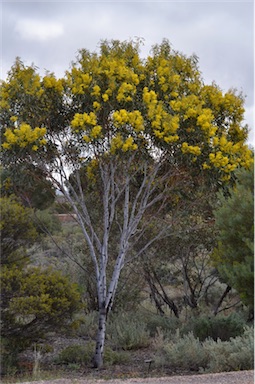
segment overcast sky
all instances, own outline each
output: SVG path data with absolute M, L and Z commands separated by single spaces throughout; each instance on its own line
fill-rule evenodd
M 167 38 L 175 49 L 187 55 L 196 54 L 199 59 L 199 66 L 205 82 L 209 84 L 214 80 L 224 92 L 231 88 L 235 88 L 246 96 L 246 109 L 245 118 L 251 129 L 249 141 L 254 147 L 254 54 L 253 49 L 254 41 L 254 5 L 252 0 L 246 1 L 148 1 L 75 1 L 70 2 L 62 1 L 1 1 L 2 31 L 2 41 L 1 78 L 5 80 L 7 72 L 18 55 L 26 65 L 36 64 L 42 75 L 46 69 L 55 73 L 57 77 L 63 76 L 65 70 L 69 69 L 70 64 L 75 58 L 79 49 L 84 48 L 95 51 L 101 39 L 114 39 L 125 40 L 139 37 L 144 39 L 143 55 L 147 57 L 153 44 L 161 43 L 163 38 Z

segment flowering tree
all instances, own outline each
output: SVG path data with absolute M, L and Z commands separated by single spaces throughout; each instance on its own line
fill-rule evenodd
M 27 162 L 40 169 L 44 174 L 65 197 L 72 207 L 81 228 L 93 262 L 97 287 L 99 319 L 98 332 L 94 362 L 95 367 L 102 367 L 107 314 L 111 311 L 121 271 L 130 256 L 137 256 L 168 231 L 172 221 L 168 218 L 166 227 L 157 224 L 157 219 L 173 213 L 166 210 L 170 200 L 173 206 L 178 197 L 175 192 L 177 186 L 182 184 L 187 170 L 206 175 L 211 184 L 223 183 L 232 179 L 235 168 L 250 166 L 251 154 L 245 143 L 248 131 L 242 124 L 244 110 L 242 97 L 230 91 L 225 94 L 214 84 L 204 86 L 197 64 L 197 57 L 187 57 L 171 49 L 167 41 L 153 48 L 151 56 L 144 60 L 139 57 L 139 42 L 101 42 L 99 54 L 81 50 L 77 59 L 63 79 L 57 79 L 50 72 L 41 78 L 34 67 L 27 67 L 18 59 L 9 73 L 8 79 L 1 86 L 2 161 L 8 166 L 18 165 Z M 133 255 L 132 248 L 153 220 L 154 224 L 150 239 Z M 97 191 L 97 207 L 93 206 L 91 191 Z M 98 213 L 95 217 L 90 213 L 98 207 Z M 88 181 L 84 183 L 81 176 L 84 172 Z

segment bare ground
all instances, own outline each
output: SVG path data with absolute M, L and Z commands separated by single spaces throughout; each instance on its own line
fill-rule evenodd
M 101 379 L 86 379 L 85 377 L 75 378 L 62 379 L 50 380 L 45 380 L 29 382 L 24 382 L 21 384 L 137 384 L 135 383 L 142 384 L 254 384 L 254 371 L 240 371 L 236 372 L 227 372 L 211 374 L 207 374 L 182 376 L 174 376 L 151 378 L 141 378 L 119 379 L 111 379 L 107 380 Z

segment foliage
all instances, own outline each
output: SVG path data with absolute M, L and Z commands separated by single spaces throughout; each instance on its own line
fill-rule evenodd
M 2 255 L 1 262 L 2 266 L 0 274 L 1 294 L 1 334 L 4 346 L 2 367 L 4 371 L 12 368 L 11 365 L 16 363 L 17 353 L 25 348 L 33 342 L 43 337 L 48 332 L 63 329 L 70 326 L 73 313 L 81 308 L 79 293 L 76 284 L 71 284 L 68 278 L 64 276 L 58 271 L 33 267 L 29 263 L 29 257 L 25 250 L 39 238 L 33 223 L 31 209 L 27 208 L 20 204 L 14 196 L 1 198 L 2 207 L 1 224 L 2 235 L 1 239 Z
M 120 348 L 124 350 L 134 350 L 148 346 L 150 342 L 149 332 L 146 329 L 146 325 L 141 318 L 139 319 L 135 314 L 131 312 L 132 313 L 122 313 L 113 320 L 109 322 L 108 327 L 108 335 L 111 341 L 115 348 Z
M 207 340 L 203 343 L 203 347 L 209 355 L 209 361 L 205 371 L 213 372 L 217 372 L 243 370 L 252 370 L 254 367 L 254 329 L 247 327 L 242 335 L 235 338 L 231 338 L 228 342 L 224 342 L 220 340 L 216 342 L 211 340 Z
M 1 196 L 9 196 L 13 194 L 17 196 L 23 205 L 37 209 L 44 210 L 51 206 L 54 201 L 55 197 L 55 191 L 51 182 L 47 180 L 43 171 L 35 168 L 33 164 L 29 165 L 25 164 L 20 165 L 18 170 L 16 164 L 12 166 L 10 165 L 5 169 L 1 170 Z
M 56 362 L 60 364 L 81 363 L 86 365 L 91 363 L 92 358 L 93 354 L 94 344 L 93 342 L 89 342 L 84 345 L 72 345 L 67 347 L 60 352 L 57 358 Z
M 26 253 L 25 248 L 33 244 L 37 238 L 38 234 L 33 224 L 32 215 L 33 214 L 32 210 L 21 205 L 15 196 L 0 198 L 1 208 L 1 220 L 0 224 L 1 234 L 1 265 L 4 265 L 14 263 L 23 263 L 26 259 Z
M 66 364 L 77 363 L 83 366 L 86 365 L 90 366 L 92 361 L 93 354 L 95 347 L 95 342 L 88 342 L 84 345 L 72 345 L 67 347 L 60 352 L 56 360 L 57 364 Z M 119 364 L 124 362 L 128 359 L 124 354 L 119 351 L 118 352 L 113 350 L 108 346 L 106 346 L 104 354 L 106 364 L 109 365 Z
M 180 369 L 198 371 L 202 367 L 207 366 L 208 360 L 208 356 L 205 352 L 202 345 L 198 339 L 194 337 L 193 333 L 189 333 L 181 338 L 166 342 L 162 348 L 162 350 L 157 353 L 156 363 L 163 366 L 171 366 L 171 369 L 176 370 Z
M 174 334 L 177 329 L 181 327 L 181 321 L 175 317 L 170 317 L 166 315 L 152 314 L 148 313 L 144 313 L 144 321 L 146 325 L 146 329 L 148 330 L 150 337 L 156 337 L 158 333 L 162 332 L 164 336 L 171 335 L 169 334 Z
M 253 344 L 254 332 L 252 328 L 246 328 L 243 335 L 233 338 L 228 341 L 224 341 L 218 340 L 217 342 L 209 338 L 202 343 L 191 333 L 166 343 L 157 351 L 156 358 L 156 364 L 160 366 L 168 366 L 175 371 L 180 369 L 200 371 L 214 372 L 231 371 L 236 370 L 253 369 L 253 364 L 254 348 Z
M 44 210 L 40 210 L 36 211 L 33 217 L 34 225 L 36 228 L 38 233 L 42 235 L 50 234 L 53 235 L 61 230 L 61 224 L 59 219 L 57 215 L 53 214 L 52 209 L 48 209 Z
M 215 211 L 216 226 L 218 230 L 218 246 L 214 253 L 213 258 L 219 272 L 223 280 L 238 291 L 241 297 L 242 301 L 252 309 L 254 305 L 254 168 L 252 167 L 248 170 L 240 170 L 237 175 L 237 180 L 236 184 L 230 191 L 230 196 L 226 197 L 220 195 L 220 205 Z
M 231 338 L 241 335 L 244 331 L 244 327 L 246 323 L 244 318 L 234 313 L 227 316 L 218 316 L 214 317 L 202 316 L 194 318 L 190 321 L 183 327 L 182 332 L 185 332 L 185 329 L 188 329 L 193 332 L 194 336 L 200 340 L 200 341 L 204 341 L 205 339 L 210 338 L 216 341 L 219 339 L 223 341 L 227 341 Z
M 49 269 L 45 270 L 30 267 L 21 270 L 15 266 L 11 267 L 3 266 L 1 273 L 1 306 L 3 310 L 2 317 L 2 336 L 6 337 L 37 338 L 43 336 L 44 333 L 57 328 L 61 329 L 65 324 L 69 322 L 73 313 L 80 307 L 79 300 L 79 294 L 75 285 L 69 283 L 68 278 L 61 275 L 58 271 L 54 271 Z

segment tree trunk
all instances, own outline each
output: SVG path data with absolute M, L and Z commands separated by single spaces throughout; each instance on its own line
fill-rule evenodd
M 96 348 L 95 353 L 93 359 L 93 366 L 94 368 L 98 368 L 100 369 L 103 365 L 103 355 L 105 339 L 106 329 L 106 322 L 107 312 L 105 306 L 101 306 L 99 310 L 98 328 L 96 342 Z

